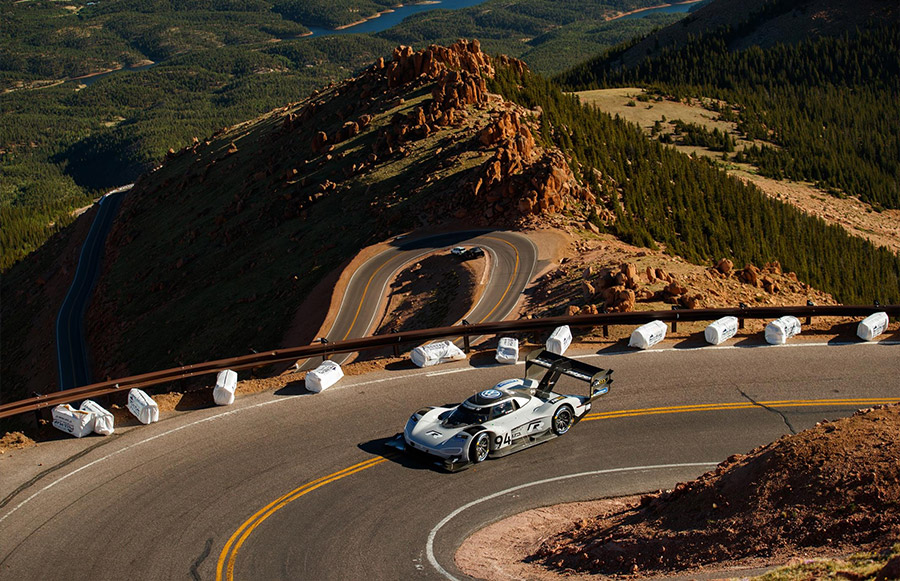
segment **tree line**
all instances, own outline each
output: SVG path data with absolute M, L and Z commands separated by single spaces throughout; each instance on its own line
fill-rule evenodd
M 704 158 L 692 159 L 645 137 L 639 128 L 593 108 L 582 106 L 574 95 L 564 94 L 558 86 L 534 74 L 520 76 L 511 70 L 500 69 L 492 89 L 529 108 L 542 107 L 540 138 L 546 143 L 557 145 L 571 156 L 574 168 L 607 202 L 617 219 L 610 229 L 617 236 L 638 246 L 655 247 L 657 242 L 665 244 L 667 251 L 698 264 L 710 264 L 721 257 L 731 257 L 738 263 L 761 264 L 775 260 L 813 286 L 833 294 L 840 302 L 870 304 L 876 299 L 884 303 L 900 301 L 900 257 L 832 225 L 763 194 L 757 188 L 730 177 Z
M 729 27 L 688 40 L 683 46 L 663 49 L 658 57 L 648 57 L 632 68 L 618 66 L 623 47 L 562 73 L 556 80 L 570 90 L 620 86 L 644 85 L 673 97 L 710 97 L 724 100 L 738 108 L 736 121 L 745 138 L 769 141 L 776 147 L 759 146 L 745 151 L 742 158 L 758 166 L 760 173 L 771 177 L 813 181 L 824 188 L 853 194 L 876 208 L 900 208 L 900 116 L 896 105 L 900 100 L 900 27 L 885 22 L 861 31 L 846 31 L 842 36 L 810 38 L 795 45 L 779 44 L 765 50 L 757 46 L 739 51 L 729 50 L 729 43 L 738 32 Z

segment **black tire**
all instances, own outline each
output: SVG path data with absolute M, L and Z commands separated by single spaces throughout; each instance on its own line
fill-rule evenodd
M 574 410 L 569 404 L 563 404 L 557 409 L 552 418 L 551 423 L 553 432 L 558 436 L 560 436 L 568 432 L 571 427 L 574 423 Z
M 473 439 L 470 445 L 469 456 L 470 461 L 474 463 L 479 463 L 484 461 L 489 456 L 491 436 L 486 432 L 481 432 Z

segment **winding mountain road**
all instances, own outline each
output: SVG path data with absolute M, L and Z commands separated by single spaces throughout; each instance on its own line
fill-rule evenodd
M 900 399 L 900 349 L 896 333 L 880 343 L 762 345 L 748 338 L 734 346 L 685 349 L 670 343 L 649 351 L 581 353 L 586 361 L 615 370 L 613 389 L 570 434 L 537 447 L 451 475 L 394 454 L 384 443 L 401 429 L 410 412 L 422 406 L 457 401 L 504 378 L 522 374 L 523 365 L 474 367 L 465 361 L 428 370 L 395 370 L 348 378 L 324 393 L 310 396 L 299 386 L 242 398 L 230 409 L 213 408 L 170 415 L 157 424 L 118 429 L 111 438 L 66 439 L 3 458 L 0 486 L 0 579 L 30 580 L 52 577 L 122 579 L 464 579 L 452 557 L 464 537 L 486 524 L 519 511 L 552 503 L 635 493 L 667 487 L 705 472 L 712 464 L 828 418 L 844 417 L 861 407 Z
M 530 281 L 537 262 L 537 249 L 526 236 L 513 232 L 477 230 L 436 235 L 415 239 L 396 239 L 391 248 L 367 260 L 353 274 L 342 299 L 339 313 L 325 338 L 330 341 L 368 336 L 372 332 L 377 317 L 381 314 L 386 287 L 399 270 L 430 253 L 460 245 L 482 247 L 490 256 L 490 277 L 482 297 L 463 318 L 472 323 L 502 320 L 513 311 L 524 289 Z M 339 363 L 346 361 L 350 353 L 333 358 Z
M 92 380 L 87 346 L 84 333 L 84 316 L 100 271 L 107 237 L 125 194 L 134 184 L 129 184 L 111 191 L 98 201 L 99 208 L 81 250 L 75 275 L 57 316 L 56 327 L 57 358 L 59 374 L 60 391 L 90 384 Z

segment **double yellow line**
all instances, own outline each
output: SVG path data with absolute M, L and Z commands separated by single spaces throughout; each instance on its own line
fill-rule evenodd
M 385 462 L 389 458 L 379 456 L 354 465 L 329 475 L 310 482 L 289 492 L 262 508 L 241 525 L 229 539 L 219 557 L 217 565 L 216 576 L 217 581 L 225 579 L 229 581 L 233 580 L 235 561 L 238 550 L 255 529 L 274 513 L 295 500 L 317 489 L 330 483 Z
M 804 407 L 854 405 L 872 405 L 896 403 L 896 400 L 877 399 L 872 398 L 868 399 L 832 399 L 810 400 L 789 400 L 750 402 L 720 403 L 648 408 L 592 413 L 584 417 L 582 421 L 622 418 L 651 415 L 712 411 L 752 409 L 763 406 L 768 407 Z
M 265 506 L 245 521 L 229 539 L 219 556 L 216 573 L 217 581 L 233 581 L 236 556 L 242 545 L 258 526 L 274 513 L 295 500 L 323 486 L 380 464 L 389 459 L 392 455 L 375 457 L 305 484 L 289 492 Z M 769 407 L 865 406 L 895 403 L 899 398 L 890 399 L 867 398 L 861 399 L 780 400 L 774 401 L 718 403 L 646 408 L 595 413 L 588 414 L 583 421 L 623 418 L 652 415 L 712 411 L 754 409 L 762 406 Z

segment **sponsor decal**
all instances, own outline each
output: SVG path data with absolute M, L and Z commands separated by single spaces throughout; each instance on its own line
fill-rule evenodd
M 429 431 L 425 433 L 435 439 L 439 439 L 443 436 L 442 435 L 441 433 L 434 430 Z
M 502 397 L 502 392 L 496 389 L 489 389 L 482 391 L 479 395 L 484 399 L 496 399 Z

